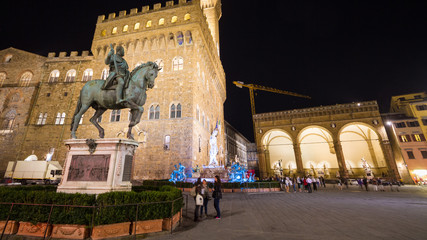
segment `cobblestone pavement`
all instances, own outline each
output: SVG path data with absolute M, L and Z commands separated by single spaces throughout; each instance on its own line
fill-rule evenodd
M 234 193 L 224 194 L 220 204 L 223 217 L 219 220 L 211 218 L 216 214 L 211 200 L 208 205 L 208 213 L 211 217 L 205 218 L 200 222 L 194 223 L 192 218 L 194 213 L 194 201 L 190 196 L 188 212 L 184 209 L 184 215 L 183 224 L 171 234 L 150 236 L 149 239 L 199 240 L 216 239 L 226 240 L 232 239 L 344 239 L 427 239 L 427 187 L 408 186 L 399 188 L 399 193 L 395 188 L 392 193 L 388 187 L 385 192 L 363 191 L 355 186 L 340 191 L 331 186 L 313 193 L 287 193 L 283 192 L 269 193 Z

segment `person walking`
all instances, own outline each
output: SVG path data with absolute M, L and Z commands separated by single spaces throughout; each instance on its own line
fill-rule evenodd
M 357 181 L 360 188 L 361 189 L 363 189 L 363 185 L 362 187 L 363 183 L 362 179 L 358 178 Z
M 219 176 L 217 174 L 215 177 L 214 189 L 213 194 L 214 202 L 214 206 L 217 213 L 218 214 L 214 217 L 217 219 L 220 219 L 221 217 L 220 208 L 219 204 L 222 197 L 221 186 L 221 181 Z
M 321 179 L 322 184 L 325 189 L 326 187 L 325 178 L 322 176 Z
M 337 187 L 341 192 L 342 188 L 342 183 L 341 179 L 338 178 L 337 181 Z
M 209 199 L 209 188 L 207 183 L 205 179 L 204 178 L 201 188 L 201 194 L 203 197 L 203 204 L 204 205 L 200 206 L 200 217 L 204 216 L 203 215 L 203 209 L 205 213 L 205 217 L 207 217 L 207 206 Z

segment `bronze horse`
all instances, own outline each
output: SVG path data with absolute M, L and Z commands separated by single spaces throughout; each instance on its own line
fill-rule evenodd
M 71 137 L 76 140 L 76 131 L 79 125 L 79 122 L 83 114 L 91 107 L 96 110 L 93 116 L 91 117 L 90 122 L 96 126 L 99 132 L 99 137 L 104 139 L 104 129 L 98 124 L 97 119 L 108 109 L 116 109 L 131 108 L 131 117 L 126 138 L 133 139 L 132 133 L 132 127 L 139 123 L 144 109 L 142 106 L 145 104 L 147 96 L 146 94 L 147 88 L 153 88 L 155 79 L 160 69 L 156 63 L 152 62 L 148 62 L 135 68 L 130 74 L 129 82 L 126 89 L 124 91 L 124 96 L 125 102 L 116 105 L 116 94 L 114 88 L 103 90 L 101 89 L 104 84 L 105 80 L 92 80 L 87 82 L 81 90 L 79 98 L 74 115 L 73 116 L 71 126 Z

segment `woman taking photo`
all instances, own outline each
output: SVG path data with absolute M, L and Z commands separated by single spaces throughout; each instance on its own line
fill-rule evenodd
M 221 181 L 219 176 L 217 174 L 215 177 L 214 190 L 213 195 L 212 193 L 214 200 L 214 206 L 217 213 L 218 214 L 214 217 L 217 219 L 220 219 L 221 217 L 219 204 L 221 197 L 222 199 L 221 185 Z

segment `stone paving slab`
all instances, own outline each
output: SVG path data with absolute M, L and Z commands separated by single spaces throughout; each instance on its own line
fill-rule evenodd
M 351 239 L 427 239 L 427 188 L 411 186 L 401 187 L 398 192 L 389 189 L 385 192 L 362 191 L 356 185 L 340 191 L 334 187 L 330 186 L 313 193 L 287 193 L 283 192 L 271 193 L 224 193 L 220 205 L 223 217 L 219 220 L 211 218 L 216 214 L 211 200 L 208 205 L 208 213 L 211 217 L 196 223 L 192 221 L 194 212 L 194 201 L 190 196 L 188 212 L 184 218 L 183 225 L 177 228 L 172 235 L 152 236 L 148 239 L 200 240 L 217 239 L 225 240 L 232 239 L 338 239 L 342 240 Z

